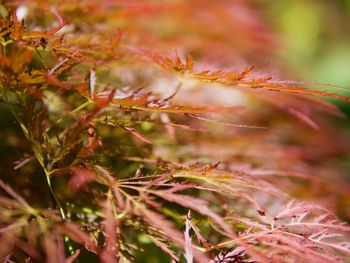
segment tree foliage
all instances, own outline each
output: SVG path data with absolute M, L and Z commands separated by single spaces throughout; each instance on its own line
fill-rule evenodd
M 249 60 L 259 60 L 268 55 L 276 44 L 275 37 L 253 6 L 242 1 L 146 1 L 72 0 L 59 2 L 32 0 L 28 1 L 9 1 L 0 6 L 0 90 L 1 108 L 0 227 L 0 257 L 3 262 L 154 262 L 293 262 L 344 262 L 350 257 L 349 226 L 341 221 L 349 219 L 349 185 L 342 176 L 346 173 L 337 163 L 346 158 L 349 146 L 344 137 L 334 126 L 333 118 L 343 118 L 342 112 L 323 98 L 331 97 L 346 101 L 350 100 L 341 87 L 283 80 L 248 64 Z

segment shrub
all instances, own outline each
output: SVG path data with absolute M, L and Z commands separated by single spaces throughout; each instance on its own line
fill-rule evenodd
M 349 101 L 348 96 L 339 94 L 338 87 L 328 86 L 328 91 L 319 85 L 277 80 L 242 61 L 241 56 L 258 60 L 267 55 L 276 44 L 273 34 L 248 4 L 225 1 L 109 1 L 61 1 L 56 7 L 49 1 L 7 2 L 0 6 L 1 22 L 0 38 L 2 47 L 0 63 L 1 135 L 0 258 L 5 262 L 167 262 L 334 262 L 345 260 L 350 256 L 350 243 L 346 241 L 350 228 L 337 217 L 347 220 L 348 184 L 340 178 L 343 173 L 335 161 L 344 159 L 349 148 L 329 115 L 342 116 L 335 106 L 319 96 Z

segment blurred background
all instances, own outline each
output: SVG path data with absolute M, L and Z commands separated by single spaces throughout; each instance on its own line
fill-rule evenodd
M 329 83 L 346 87 L 350 87 L 350 0 L 344 0 L 317 1 L 309 0 L 301 1 L 285 0 L 277 1 L 256 1 L 257 7 L 263 10 L 266 15 L 265 18 L 277 34 L 280 46 L 275 55 L 281 66 L 295 79 L 325 83 Z M 345 103 L 338 101 L 337 102 L 347 114 L 349 117 L 350 111 L 349 103 Z

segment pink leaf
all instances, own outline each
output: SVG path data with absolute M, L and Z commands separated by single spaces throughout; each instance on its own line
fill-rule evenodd
M 103 230 L 103 234 L 105 238 L 105 242 L 103 246 L 102 250 L 99 255 L 102 262 L 109 263 L 118 262 L 119 246 L 117 238 L 117 224 L 118 224 L 114 215 L 113 208 L 112 193 L 110 190 L 107 195 L 107 198 L 104 203 L 103 206 L 104 219 L 102 223 Z
M 74 190 L 78 190 L 82 188 L 90 182 L 94 180 L 96 176 L 96 175 L 93 171 L 83 168 L 85 169 L 78 168 L 74 168 L 74 174 L 70 179 L 68 183 L 69 187 Z

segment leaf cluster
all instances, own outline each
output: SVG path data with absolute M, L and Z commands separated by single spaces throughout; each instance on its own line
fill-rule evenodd
M 206 64 L 205 59 L 215 55 L 213 45 L 223 44 L 223 51 L 230 53 L 230 47 L 234 42 L 242 50 L 255 48 L 255 36 L 272 40 L 269 30 L 263 26 L 263 36 L 244 20 L 238 21 L 226 10 L 229 6 L 233 12 L 250 6 L 223 1 L 216 5 L 209 1 L 171 1 L 165 4 L 155 1 L 67 1 L 54 5 L 49 1 L 32 0 L 0 4 L 0 114 L 4 120 L 0 123 L 0 157 L 0 257 L 3 262 L 147 262 L 146 255 L 156 260 L 180 262 L 344 262 L 350 257 L 349 226 L 340 220 L 339 216 L 349 220 L 350 214 L 344 208 L 349 201 L 348 184 L 341 180 L 330 180 L 343 171 L 331 162 L 345 157 L 349 146 L 333 127 L 329 115 L 343 117 L 335 106 L 319 97 L 331 97 L 349 101 L 349 97 L 337 94 L 338 86 L 331 93 L 301 82 L 279 81 L 256 72 L 253 66 L 242 66 L 244 70 L 216 70 Z M 202 11 L 213 20 L 223 19 L 233 27 L 235 34 L 224 39 L 221 27 L 206 30 Z M 159 28 L 159 21 L 166 21 L 167 17 L 173 18 L 188 33 L 198 32 L 203 36 L 196 42 L 170 25 Z M 162 55 L 182 42 L 187 56 L 184 60 L 176 51 L 174 56 Z M 23 20 L 17 16 L 20 8 L 27 10 L 30 15 Z M 236 96 L 242 98 L 238 105 L 223 99 Z M 155 42 L 160 53 L 151 48 Z

